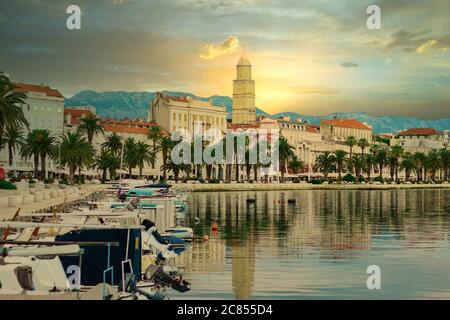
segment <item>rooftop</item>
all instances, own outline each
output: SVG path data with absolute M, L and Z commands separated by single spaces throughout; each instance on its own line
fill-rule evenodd
M 251 64 L 249 60 L 245 54 L 243 53 L 237 65 L 240 66 L 251 66 Z
M 442 133 L 432 128 L 411 128 L 409 129 L 401 132 L 400 131 L 398 135 L 403 136 L 420 136 L 439 135 Z
M 65 117 L 68 113 L 69 114 L 71 115 L 70 124 L 73 125 L 78 125 L 80 117 L 89 115 L 93 115 L 93 113 L 91 110 L 87 109 L 67 108 L 65 108 L 64 111 L 64 115 Z
M 321 123 L 329 124 L 337 127 L 341 127 L 357 129 L 368 130 L 372 130 L 371 127 L 370 127 L 359 121 L 355 119 L 347 118 L 349 119 L 341 118 L 334 118 L 334 119 L 327 120 L 329 119 L 323 119 L 322 118 Z
M 26 84 L 22 83 L 14 83 L 17 92 L 22 92 L 26 93 L 31 92 L 44 93 L 48 96 L 51 97 L 55 97 L 64 98 L 63 96 L 58 90 L 50 88 L 49 86 L 43 85 Z

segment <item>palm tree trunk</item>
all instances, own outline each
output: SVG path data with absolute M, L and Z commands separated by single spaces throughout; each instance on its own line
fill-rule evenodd
M 258 166 L 256 164 L 253 166 L 254 174 L 254 181 L 256 182 L 258 179 L 258 174 L 257 169 L 258 171 Z
M 163 153 L 163 180 L 166 181 L 167 179 L 166 164 L 167 160 L 167 155 L 164 151 Z
M 8 144 L 8 160 L 9 166 L 12 166 L 13 160 L 13 149 L 12 145 Z
M 41 154 L 41 175 L 42 179 L 43 179 L 47 178 L 45 177 L 46 171 L 46 154 Z
M 91 146 L 92 144 L 92 142 L 94 133 L 92 132 L 88 132 L 88 142 Z
M 141 165 L 139 165 L 139 176 L 142 177 L 143 166 Z
M 106 169 L 105 167 L 102 171 L 102 182 L 103 184 L 106 180 Z
M 38 175 L 39 159 L 39 154 L 35 153 L 34 156 L 34 178 L 37 179 L 38 179 Z
M 71 184 L 75 183 L 74 182 L 74 177 L 76 169 L 76 166 L 74 165 L 70 165 L 69 168 L 69 176 Z

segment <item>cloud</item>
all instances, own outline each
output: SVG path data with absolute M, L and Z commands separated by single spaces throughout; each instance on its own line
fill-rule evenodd
M 355 68 L 359 66 L 357 63 L 351 62 L 345 62 L 341 63 L 341 66 L 347 68 Z
M 233 36 L 229 36 L 228 39 L 219 45 L 207 44 L 202 46 L 199 56 L 200 58 L 209 60 L 230 53 L 236 49 L 239 45 L 239 41 L 237 37 Z
M 391 35 L 393 39 L 390 43 L 387 44 L 387 48 L 399 48 L 406 52 L 415 52 L 421 54 L 425 53 L 432 49 L 440 49 L 446 51 L 450 45 L 450 35 L 441 36 L 441 37 L 430 36 L 425 32 L 418 32 L 414 33 L 404 30 L 400 30 Z
M 416 52 L 421 54 L 424 53 L 425 53 L 433 47 L 437 45 L 439 43 L 438 41 L 433 39 L 434 40 L 429 40 L 423 44 L 419 47 L 417 48 Z

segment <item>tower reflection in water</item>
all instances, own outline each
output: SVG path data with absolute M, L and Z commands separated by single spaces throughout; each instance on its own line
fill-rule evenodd
M 188 224 L 194 228 L 195 235 L 201 239 L 206 233 L 211 237 L 209 241 L 194 241 L 192 249 L 179 259 L 177 263 L 193 281 L 193 296 L 197 285 L 203 290 L 198 297 L 209 298 L 216 292 L 218 297 L 241 299 L 279 297 L 290 297 L 299 298 L 317 294 L 328 294 L 334 291 L 354 290 L 359 294 L 366 294 L 365 290 L 359 292 L 360 283 L 365 283 L 365 270 L 355 279 L 355 270 L 364 270 L 373 254 L 388 254 L 405 255 L 405 263 L 409 258 L 407 249 L 433 248 L 447 243 L 450 224 L 450 192 L 445 190 L 324 191 L 311 191 L 231 192 L 195 193 L 189 198 L 190 206 Z M 214 236 L 211 227 L 215 222 L 218 226 L 218 233 Z M 296 204 L 288 204 L 288 199 L 297 199 Z M 400 258 L 394 261 L 400 266 L 404 261 Z M 255 199 L 254 203 L 246 202 L 248 198 Z M 197 225 L 194 217 L 201 218 Z

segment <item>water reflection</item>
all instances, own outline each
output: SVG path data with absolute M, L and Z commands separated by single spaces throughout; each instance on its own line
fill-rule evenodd
M 190 197 L 189 223 L 198 237 L 208 234 L 212 237 L 208 242 L 194 241 L 192 250 L 178 260 L 178 265 L 192 282 L 192 291 L 183 298 L 215 298 L 238 299 L 263 298 L 406 298 L 447 297 L 450 290 L 450 249 L 448 241 L 448 233 L 450 221 L 450 190 L 419 190 L 351 191 L 326 191 L 242 192 L 196 193 Z M 379 291 L 370 291 L 365 287 L 366 269 L 369 264 L 377 264 L 382 268 L 383 288 Z M 215 236 L 211 230 L 212 223 L 217 223 L 218 231 Z M 296 199 L 294 204 L 288 203 L 288 199 Z M 200 218 L 200 222 L 195 224 L 195 217 Z M 256 199 L 253 204 L 246 199 Z

